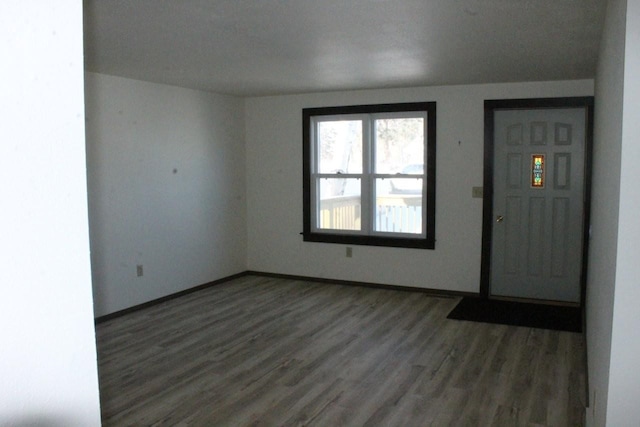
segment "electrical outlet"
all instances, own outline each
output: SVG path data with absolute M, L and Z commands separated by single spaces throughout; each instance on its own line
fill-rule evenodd
M 142 277 L 143 275 L 143 266 L 141 265 L 137 265 L 136 267 L 136 271 L 137 277 Z
M 347 258 L 351 258 L 353 253 L 352 247 L 346 247 L 346 256 Z

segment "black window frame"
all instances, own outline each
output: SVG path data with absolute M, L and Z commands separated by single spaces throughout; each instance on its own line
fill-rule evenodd
M 377 104 L 311 108 L 302 109 L 303 130 L 303 241 L 358 245 L 429 249 L 435 249 L 436 155 L 436 113 L 436 102 L 416 102 L 412 103 Z M 427 112 L 427 118 L 425 178 L 426 193 L 424 213 L 426 217 L 426 232 L 424 237 L 415 238 L 372 235 L 353 235 L 343 232 L 337 233 L 312 231 L 311 198 L 312 152 L 313 139 L 311 133 L 311 122 L 314 117 L 324 116 L 358 114 L 399 113 L 403 112 Z

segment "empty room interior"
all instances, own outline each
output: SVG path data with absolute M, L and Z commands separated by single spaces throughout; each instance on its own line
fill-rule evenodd
M 5 143 L 0 154 L 5 161 L 6 203 L 1 282 L 9 285 L 0 308 L 4 360 L 0 361 L 0 425 L 158 425 L 637 426 L 640 421 L 640 374 L 636 368 L 640 350 L 638 238 L 640 135 L 640 2 L 636 0 L 504 1 L 210 1 L 96 0 L 28 3 L 11 0 L 0 6 L 4 47 L 16 63 L 7 69 Z

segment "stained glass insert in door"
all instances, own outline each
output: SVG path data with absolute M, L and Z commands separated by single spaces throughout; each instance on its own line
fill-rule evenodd
M 544 171 L 545 163 L 545 156 L 542 154 L 532 154 L 531 179 L 531 188 L 544 188 L 545 182 L 545 175 Z

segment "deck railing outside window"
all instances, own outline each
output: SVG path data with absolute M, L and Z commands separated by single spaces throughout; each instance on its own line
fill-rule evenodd
M 375 231 L 379 232 L 422 233 L 422 195 L 386 195 L 377 198 L 376 202 L 375 225 Z M 361 224 L 361 208 L 359 196 L 338 196 L 321 200 L 319 216 L 319 227 L 323 229 L 344 230 L 360 230 Z

